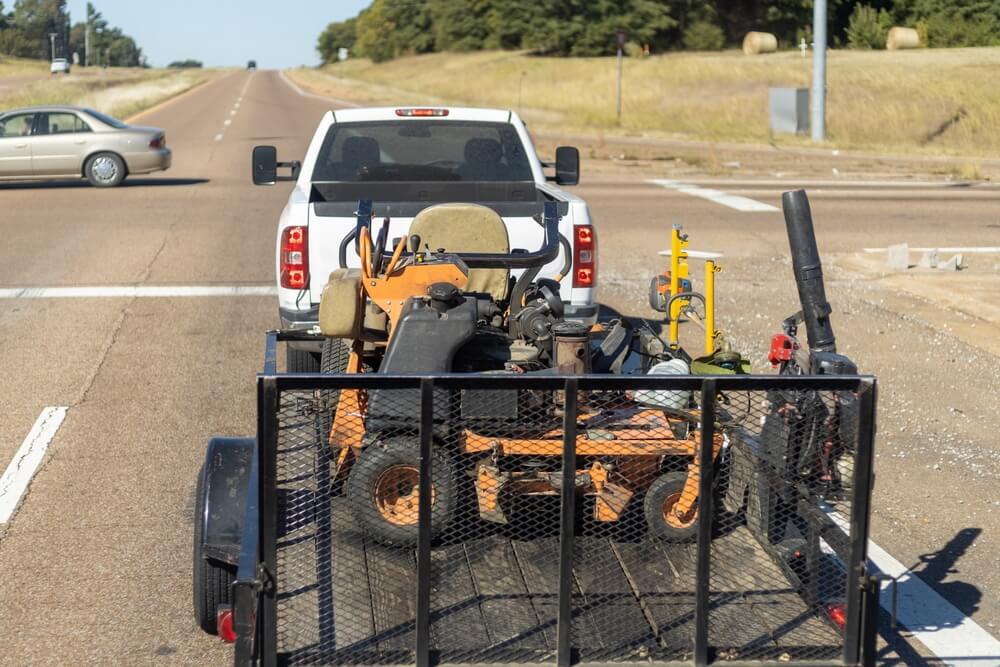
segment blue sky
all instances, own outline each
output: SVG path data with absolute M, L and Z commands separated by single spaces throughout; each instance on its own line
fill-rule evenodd
M 200 60 L 207 66 L 245 65 L 247 60 L 255 59 L 261 68 L 279 68 L 318 64 L 318 56 L 315 49 L 317 37 L 329 22 L 352 17 L 369 4 L 369 0 L 209 0 L 90 0 L 109 23 L 135 38 L 153 66 L 164 66 L 171 61 L 192 58 Z M 68 5 L 73 23 L 85 20 L 86 0 L 69 0 Z

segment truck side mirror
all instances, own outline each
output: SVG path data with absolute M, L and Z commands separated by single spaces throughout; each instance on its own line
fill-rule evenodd
M 275 146 L 255 146 L 252 155 L 252 180 L 255 185 L 272 185 L 280 181 L 293 181 L 297 180 L 301 167 L 301 161 L 277 162 L 277 152 Z M 290 168 L 291 176 L 278 176 L 277 172 L 278 168 Z
M 555 173 L 555 182 L 560 185 L 577 185 L 579 181 L 580 161 L 578 148 L 564 145 L 556 148 Z
M 252 180 L 255 185 L 274 185 L 277 181 L 277 149 L 273 146 L 263 145 L 254 147 L 252 153 Z

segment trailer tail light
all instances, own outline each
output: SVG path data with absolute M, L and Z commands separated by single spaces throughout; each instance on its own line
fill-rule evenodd
M 236 635 L 233 624 L 233 612 L 231 606 L 219 606 L 217 613 L 217 632 L 220 639 L 226 643 L 234 643 L 236 639 Z
M 597 266 L 597 244 L 596 235 L 592 225 L 578 225 L 574 227 L 573 250 L 573 278 L 572 287 L 577 288 L 589 288 L 594 286 L 596 282 Z
M 292 226 L 283 230 L 281 237 L 280 264 L 280 283 L 282 287 L 292 289 L 306 289 L 308 285 L 308 255 L 307 228 L 302 226 Z
M 832 604 L 827 607 L 827 615 L 842 632 L 845 628 L 846 624 L 846 609 L 844 604 Z
M 444 108 L 400 108 L 395 110 L 395 114 L 398 116 L 407 117 L 443 117 L 449 115 L 449 110 Z

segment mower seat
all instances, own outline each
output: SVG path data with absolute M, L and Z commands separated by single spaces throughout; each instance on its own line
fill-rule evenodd
M 483 205 L 464 203 L 445 203 L 431 206 L 421 211 L 414 217 L 409 230 L 410 235 L 419 235 L 422 250 L 425 246 L 433 251 L 441 249 L 450 252 L 470 252 L 506 254 L 510 252 L 509 238 L 503 219 L 492 209 Z M 466 292 L 489 293 L 495 301 L 502 302 L 508 298 L 510 273 L 508 269 L 470 269 Z

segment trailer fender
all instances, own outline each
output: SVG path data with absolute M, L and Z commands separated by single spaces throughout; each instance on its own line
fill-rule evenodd
M 201 470 L 204 513 L 195 519 L 201 522 L 202 554 L 204 558 L 217 560 L 232 565 L 238 565 L 243 523 L 246 505 L 247 487 L 255 445 L 255 437 L 212 437 L 209 442 L 205 462 Z

